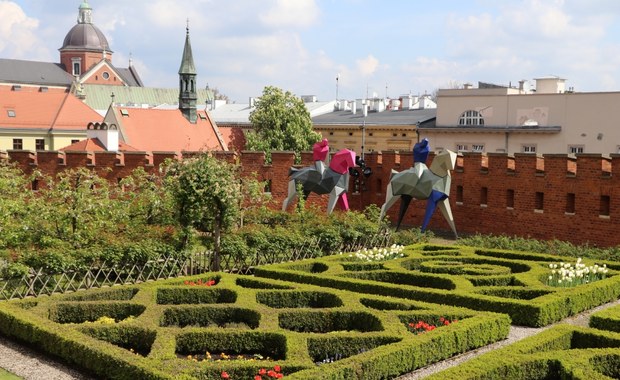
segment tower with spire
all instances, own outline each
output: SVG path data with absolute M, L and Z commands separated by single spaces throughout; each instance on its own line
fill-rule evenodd
M 189 22 L 186 28 L 186 36 L 181 65 L 178 73 L 179 75 L 179 108 L 186 119 L 195 124 L 197 120 L 197 101 L 196 78 L 197 75 L 193 57 L 189 34 Z

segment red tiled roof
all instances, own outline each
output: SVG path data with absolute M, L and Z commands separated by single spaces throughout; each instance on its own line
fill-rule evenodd
M 246 141 L 244 132 L 241 127 L 226 127 L 218 126 L 223 138 L 227 145 L 230 150 L 238 151 L 242 151 L 246 149 Z
M 97 138 L 87 138 L 89 139 L 82 140 L 70 145 L 60 149 L 62 151 L 83 151 L 92 152 L 107 151 L 103 143 Z M 119 151 L 124 152 L 133 151 L 137 151 L 139 150 L 129 145 L 119 141 Z
M 49 92 L 13 91 L 7 86 L 0 86 L 0 128 L 41 129 L 70 130 L 85 131 L 88 122 L 102 120 L 102 116 L 81 101 L 70 93 Z M 8 115 L 14 113 L 14 118 Z
M 218 137 L 219 130 L 204 111 L 198 111 L 198 117 L 195 124 L 190 123 L 178 109 L 146 109 L 121 107 L 115 106 L 114 111 L 118 122 L 122 141 L 142 151 L 172 151 L 179 152 L 184 151 L 227 150 L 226 145 L 222 143 Z

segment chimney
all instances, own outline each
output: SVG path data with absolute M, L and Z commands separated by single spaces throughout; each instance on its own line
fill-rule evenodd
M 94 123 L 90 122 L 87 127 L 87 139 L 97 139 L 105 146 L 106 151 L 110 151 L 117 152 L 119 149 L 119 136 L 118 129 L 116 124 L 108 124 L 104 122 L 100 123 Z
M 355 115 L 357 110 L 357 102 L 352 100 L 351 105 L 352 114 Z

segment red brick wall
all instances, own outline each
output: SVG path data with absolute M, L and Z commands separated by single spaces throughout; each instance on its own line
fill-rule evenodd
M 495 153 L 484 155 L 477 153 L 466 153 L 458 158 L 457 169 L 453 171 L 450 202 L 458 232 L 466 233 L 506 234 L 545 239 L 557 239 L 600 246 L 620 245 L 620 155 L 612 155 L 611 160 L 598 154 L 581 154 L 575 159 L 563 154 L 554 154 L 541 157 L 525 154 L 515 154 L 514 158 L 505 154 Z M 178 158 L 182 155 L 171 152 L 91 153 L 9 151 L 8 157 L 28 173 L 35 169 L 53 175 L 66 169 L 84 166 L 92 168 L 111 181 L 127 176 L 135 167 L 142 166 L 149 172 L 158 173 L 158 167 L 166 158 Z M 350 184 L 349 201 L 352 209 L 361 210 L 371 203 L 382 205 L 385 200 L 385 191 L 392 169 L 401 171 L 413 166 L 413 154 L 398 154 L 393 152 L 367 154 L 364 161 L 374 172 L 360 187 L 361 192 L 353 192 L 355 183 Z M 256 173 L 257 180 L 270 180 L 274 206 L 279 208 L 288 191 L 288 171 L 295 161 L 291 152 L 273 152 L 271 164 L 265 164 L 264 153 L 250 152 L 217 152 L 216 156 L 231 162 L 239 161 L 245 174 Z M 427 201 L 412 201 L 402 224 L 420 226 Z M 428 226 L 432 230 L 450 230 L 438 210 Z M 308 203 L 326 207 L 327 197 L 312 194 Z M 312 165 L 312 152 L 302 154 L 302 167 Z M 396 203 L 389 212 L 390 219 L 395 222 L 399 207 Z M 574 199 L 574 212 L 566 212 L 569 198 Z M 462 187 L 462 202 L 456 202 L 457 187 Z M 486 187 L 487 203 L 481 204 L 482 189 Z M 508 207 L 508 191 L 514 195 L 512 207 Z M 608 204 L 609 215 L 601 215 L 602 203 L 605 210 Z M 537 205 L 542 199 L 542 209 L 537 209 Z M 0 152 L 0 159 L 8 155 Z M 433 157 L 431 153 L 429 165 Z

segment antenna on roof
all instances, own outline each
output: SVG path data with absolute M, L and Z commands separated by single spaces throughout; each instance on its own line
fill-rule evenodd
M 187 18 L 186 23 L 186 32 L 189 36 L 189 18 Z

